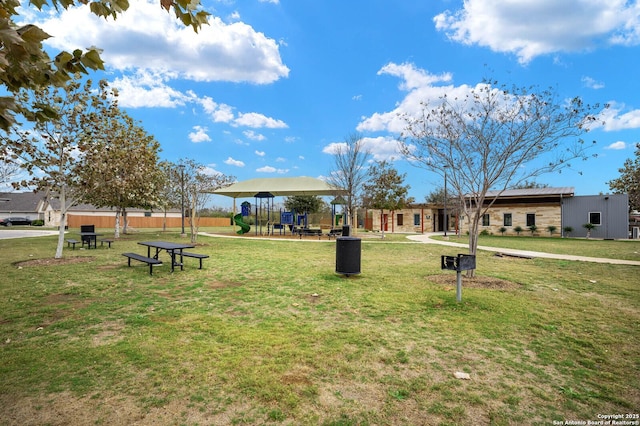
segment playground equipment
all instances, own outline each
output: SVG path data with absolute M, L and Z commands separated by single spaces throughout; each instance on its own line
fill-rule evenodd
M 241 227 L 240 228 L 236 233 L 241 235 L 247 233 L 250 229 L 250 225 L 245 222 L 244 222 L 243 218 L 242 213 L 237 213 L 233 218 L 235 224 Z

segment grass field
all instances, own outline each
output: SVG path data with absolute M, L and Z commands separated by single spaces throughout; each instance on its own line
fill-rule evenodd
M 362 235 L 362 274 L 346 278 L 335 273 L 335 243 L 313 239 L 279 241 L 199 236 L 197 252 L 211 254 L 199 271 L 196 259 L 187 259 L 184 271 L 171 272 L 167 261 L 150 276 L 146 266 L 136 261 L 129 268 L 123 251 L 145 252 L 138 240 L 180 240 L 179 231 L 161 232 L 153 230 L 123 236 L 108 249 L 65 251 L 65 261 L 54 262 L 56 237 L 0 241 L 0 425 L 133 425 L 239 425 L 246 424 L 299 425 L 471 425 L 550 424 L 564 420 L 598 421 L 598 414 L 637 414 L 640 408 L 640 267 L 538 259 L 510 259 L 479 252 L 477 279 L 464 281 L 463 303 L 455 303 L 455 273 L 440 270 L 440 255 L 457 253 L 441 245 L 411 243 L 397 234 L 383 240 Z M 585 240 L 565 240 L 562 251 L 590 256 L 640 252 L 640 242 L 607 242 L 607 246 L 586 248 Z M 519 237 L 520 249 L 535 250 L 536 238 Z M 469 374 L 469 381 L 453 377 L 456 371 Z

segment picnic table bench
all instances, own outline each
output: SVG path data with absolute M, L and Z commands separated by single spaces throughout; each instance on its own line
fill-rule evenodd
M 158 259 L 153 258 L 145 256 L 135 253 L 128 253 L 123 253 L 123 257 L 124 256 L 128 258 L 128 266 L 131 266 L 131 259 L 137 260 L 141 262 L 147 263 L 149 266 L 149 272 L 152 276 L 152 269 L 154 265 L 162 265 L 162 261 Z
M 188 257 L 195 258 L 199 259 L 200 265 L 199 264 L 199 269 L 202 269 L 202 260 L 206 258 L 209 258 L 209 255 L 197 253 L 186 252 L 182 252 L 180 255 L 184 257 Z
M 81 241 L 79 241 L 75 239 L 66 239 L 67 245 L 67 247 L 70 247 L 72 244 L 72 250 L 75 250 L 75 245 Z
M 108 244 L 108 248 L 111 248 L 111 244 L 115 241 L 114 240 L 109 238 L 99 240 L 101 241 L 101 247 L 103 247 L 104 243 L 106 243 Z
M 296 231 L 299 235 L 300 239 L 302 239 L 302 236 L 317 236 L 320 240 L 322 236 L 322 230 L 319 228 L 297 228 Z

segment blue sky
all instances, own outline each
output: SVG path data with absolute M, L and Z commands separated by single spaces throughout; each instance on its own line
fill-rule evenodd
M 155 1 L 133 0 L 129 11 L 113 22 L 91 16 L 85 7 L 50 16 L 25 13 L 30 22 L 38 21 L 53 37 L 48 43 L 53 49 L 100 46 L 108 69 L 92 78 L 107 78 L 120 92 L 120 104 L 162 144 L 162 159 L 193 158 L 212 171 L 236 176 L 239 181 L 257 177 L 298 176 L 326 177 L 334 167 L 333 149 L 350 134 L 360 131 L 375 159 L 391 159 L 411 187 L 410 194 L 419 202 L 443 183 L 440 177 L 413 166 L 398 155 L 395 141 L 403 127 L 396 113 L 416 111 L 419 103 L 452 91 L 465 91 L 491 76 L 508 85 L 556 87 L 560 97 L 580 96 L 588 102 L 612 105 L 604 114 L 605 124 L 586 135 L 585 139 L 598 141 L 592 152 L 599 157 L 573 165 L 575 169 L 541 177 L 536 181 L 554 186 L 574 186 L 579 196 L 609 191 L 606 182 L 619 176 L 618 169 L 634 153 L 634 144 L 640 142 L 640 5 L 638 1 L 608 0 L 405 0 L 399 1 L 383 0 L 203 0 L 204 8 L 212 13 L 209 24 L 196 33 L 179 25 Z M 232 200 L 216 196 L 212 204 L 228 207 Z

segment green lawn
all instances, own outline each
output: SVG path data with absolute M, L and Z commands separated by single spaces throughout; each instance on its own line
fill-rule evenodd
M 139 261 L 129 269 L 123 251 L 145 252 L 136 242 L 151 239 L 180 240 L 178 232 L 153 231 L 124 236 L 109 249 L 65 251 L 65 263 L 54 264 L 56 237 L 0 241 L 0 269 L 0 424 L 149 424 L 204 425 L 217 424 L 402 425 L 429 424 L 551 424 L 555 420 L 598 420 L 597 414 L 637 413 L 640 406 L 640 267 L 538 259 L 508 259 L 480 252 L 476 280 L 464 282 L 463 303 L 455 302 L 455 273 L 439 270 L 440 254 L 456 254 L 450 248 L 428 244 L 397 244 L 401 236 L 383 240 L 362 236 L 362 275 L 346 278 L 335 274 L 335 243 L 313 239 L 283 241 L 199 237 L 197 251 L 212 255 L 198 271 L 196 259 L 186 259 L 185 270 L 172 273 L 168 264 L 155 268 L 153 277 Z M 606 242 L 608 254 L 640 250 L 639 242 Z M 585 240 L 573 240 L 572 255 L 584 249 Z M 454 378 L 455 372 L 469 373 L 470 381 Z

